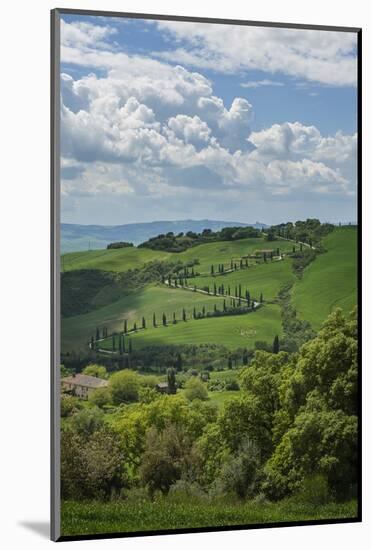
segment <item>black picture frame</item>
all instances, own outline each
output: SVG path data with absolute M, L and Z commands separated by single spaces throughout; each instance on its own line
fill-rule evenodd
M 351 27 L 259 21 L 152 14 L 78 9 L 56 8 L 51 11 L 51 110 L 50 127 L 51 203 L 51 408 L 50 412 L 51 422 L 51 513 L 50 517 L 51 527 L 51 539 L 58 542 L 65 541 L 101 539 L 208 532 L 230 531 L 295 526 L 354 523 L 362 521 L 362 300 L 362 132 L 362 29 L 358 27 Z M 329 31 L 355 33 L 357 37 L 357 127 L 358 138 L 357 159 L 357 200 L 358 234 L 357 246 L 358 252 L 357 276 L 359 343 L 358 357 L 359 361 L 358 430 L 358 513 L 356 518 L 333 519 L 327 520 L 289 521 L 238 525 L 218 527 L 174 529 L 165 530 L 87 534 L 75 536 L 63 536 L 60 532 L 60 379 L 59 371 L 60 357 L 60 180 L 60 36 L 60 17 L 64 15 L 78 15 L 173 21 L 245 26 Z

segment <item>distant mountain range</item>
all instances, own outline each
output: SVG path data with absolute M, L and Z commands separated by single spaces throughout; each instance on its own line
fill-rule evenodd
M 176 233 L 189 231 L 200 232 L 206 228 L 217 231 L 223 228 L 232 226 L 241 227 L 251 226 L 256 228 L 269 227 L 265 224 L 258 222 L 252 224 L 229 221 L 209 220 L 198 220 L 158 221 L 146 223 L 136 223 L 110 226 L 104 225 L 86 225 L 61 223 L 61 253 L 81 251 L 91 249 L 104 249 L 110 242 L 123 241 L 131 242 L 136 245 L 160 234 L 170 232 Z

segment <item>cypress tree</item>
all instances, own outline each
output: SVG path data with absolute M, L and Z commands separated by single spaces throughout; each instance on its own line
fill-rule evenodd
M 248 268 L 248 260 L 246 257 L 245 264 L 246 268 Z
M 194 269 L 192 266 L 192 277 L 194 277 L 195 273 L 194 274 Z
M 116 349 L 115 335 L 112 335 L 112 350 L 115 351 Z
M 129 354 L 131 354 L 133 350 L 132 341 L 130 337 L 129 339 L 129 351 L 128 349 Z
M 194 306 L 193 313 L 193 318 L 196 319 L 196 309 Z
M 211 265 L 211 275 L 214 275 L 214 267 L 215 266 Z
M 173 368 L 169 368 L 167 371 L 167 380 L 169 392 L 172 394 L 176 393 L 176 384 L 175 369 Z
M 165 313 L 163 313 L 162 318 L 163 326 L 166 326 L 167 324 L 166 316 Z
M 213 291 L 215 296 L 217 293 L 216 285 L 214 282 L 214 290 Z
M 186 321 L 186 312 L 184 308 L 183 307 L 182 313 L 182 317 L 183 321 Z
M 221 294 L 224 295 L 224 285 L 222 282 L 221 289 Z
M 230 265 L 230 269 L 233 270 L 233 260 L 231 259 Z
M 205 317 L 206 309 L 205 311 L 205 306 L 203 306 L 202 310 L 202 314 L 204 318 Z
M 228 358 L 228 369 L 232 369 L 232 359 L 230 355 Z
M 122 338 L 120 333 L 119 338 L 119 353 L 121 356 L 123 352 L 122 347 Z
M 91 337 L 90 346 L 93 351 L 95 347 L 94 344 L 94 336 Z
M 300 252 L 302 252 L 303 248 L 303 246 L 301 242 L 300 244 Z
M 156 316 L 154 312 L 153 315 L 153 327 L 154 327 L 158 326 L 156 324 Z
M 241 257 L 240 262 L 240 269 L 244 268 L 243 267 L 243 261 Z
M 230 286 L 228 284 L 228 294 L 230 297 L 231 293 Z
M 99 340 L 100 338 L 100 332 L 98 327 L 97 326 L 96 333 L 96 340 Z
M 226 301 L 224 298 L 223 303 L 223 311 L 225 312 L 227 308 L 226 307 Z
M 177 320 L 176 322 L 176 315 L 174 311 L 173 316 L 173 324 L 176 324 Z
M 217 306 L 218 305 L 214 304 L 214 312 L 217 312 Z
M 239 285 L 239 297 L 241 297 L 242 293 L 242 288 L 240 283 Z
M 263 295 L 261 292 L 260 297 L 260 303 L 263 303 Z
M 195 293 L 197 291 L 197 287 L 198 286 L 194 285 L 194 289 L 193 289 Z
M 127 327 L 128 329 L 127 325 L 127 321 L 125 318 L 124 323 L 124 332 L 126 335 L 127 331 Z
M 145 329 L 146 327 L 146 321 L 143 315 L 142 320 L 142 329 Z
M 294 254 L 296 251 L 296 249 L 294 245 L 293 247 L 293 250 L 292 250 Z
M 246 366 L 248 363 L 248 354 L 246 348 L 243 353 L 242 360 L 243 365 Z
M 277 354 L 279 352 L 280 348 L 279 338 L 277 334 L 274 339 L 272 349 L 273 353 Z
M 125 345 L 125 338 L 123 334 L 122 337 L 122 350 L 124 354 L 126 352 Z
M 133 329 L 134 332 L 138 331 L 137 330 L 137 326 L 136 322 L 134 322 Z
M 255 304 L 253 299 L 251 299 L 251 310 L 254 311 L 255 309 Z

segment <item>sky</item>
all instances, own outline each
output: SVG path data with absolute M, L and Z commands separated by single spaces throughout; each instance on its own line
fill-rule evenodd
M 160 220 L 209 219 L 271 224 L 314 217 L 331 222 L 356 221 L 357 141 L 357 81 L 356 33 L 323 31 L 119 18 L 62 15 L 61 24 L 61 218 L 64 223 L 112 225 Z

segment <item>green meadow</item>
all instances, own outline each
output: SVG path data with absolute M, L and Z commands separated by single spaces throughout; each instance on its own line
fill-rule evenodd
M 134 349 L 142 349 L 148 346 L 184 344 L 188 343 L 197 344 L 221 344 L 231 349 L 242 347 L 252 347 L 256 340 L 271 341 L 275 335 L 281 333 L 280 308 L 276 305 L 266 305 L 249 314 L 191 320 L 185 322 L 180 321 L 175 324 L 170 323 L 166 326 L 162 326 L 161 321 L 157 328 L 150 327 L 136 332 L 130 335 Z M 112 349 L 112 337 L 99 344 L 102 349 Z
M 320 328 L 322 322 L 334 308 L 339 307 L 346 312 L 350 311 L 357 302 L 357 228 L 350 227 L 337 228 L 323 239 L 323 245 L 327 251 L 316 258 L 305 270 L 302 279 L 295 283 L 292 293 L 292 303 L 296 307 L 300 317 L 309 321 L 316 330 Z

